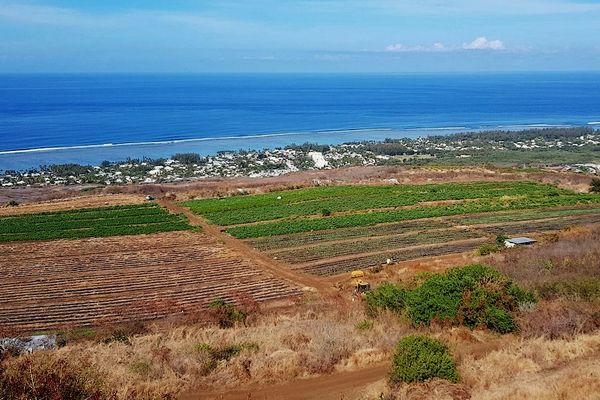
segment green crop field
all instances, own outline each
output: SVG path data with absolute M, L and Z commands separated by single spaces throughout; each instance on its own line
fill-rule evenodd
M 494 241 L 497 234 L 519 234 L 558 230 L 576 224 L 600 221 L 600 195 L 583 194 L 534 182 L 519 181 L 515 182 L 478 182 L 410 185 L 367 186 L 363 185 L 308 188 L 264 194 L 192 201 L 183 204 L 214 224 L 222 226 L 225 231 L 277 259 L 312 273 L 327 275 L 380 264 L 388 259 L 396 261 L 454 253 L 473 249 L 485 241 Z
M 145 204 L 141 205 L 132 205 L 62 211 L 33 214 L 26 214 L 0 218 L 0 242 L 23 240 L 43 240 L 73 238 L 81 238 L 145 234 L 161 232 L 187 230 L 192 228 L 185 217 L 181 215 L 170 214 L 163 208 L 155 204 Z
M 285 218 L 318 215 L 327 210 L 333 213 L 342 212 L 353 212 L 365 210 L 411 206 L 424 202 L 473 199 L 491 199 L 503 197 L 513 198 L 528 197 L 567 197 L 574 194 L 549 185 L 544 185 L 528 182 L 479 182 L 466 184 L 459 183 L 445 184 L 376 186 L 354 186 L 322 187 L 270 193 L 265 195 L 241 196 L 224 199 L 214 199 L 191 201 L 183 204 L 195 212 L 203 215 L 211 222 L 218 225 L 234 225 Z

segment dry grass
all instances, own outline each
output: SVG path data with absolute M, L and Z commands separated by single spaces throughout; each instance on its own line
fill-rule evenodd
M 172 398 L 183 390 L 194 388 L 233 388 L 243 384 L 284 382 L 297 378 L 330 373 L 335 371 L 358 369 L 386 359 L 391 348 L 409 329 L 390 316 L 382 316 L 369 331 L 355 328 L 356 322 L 364 319 L 362 312 L 344 313 L 326 312 L 308 309 L 299 314 L 286 316 L 265 315 L 260 317 L 250 326 L 240 326 L 230 329 L 195 326 L 173 328 L 130 338 L 129 343 L 81 343 L 64 347 L 55 352 L 55 356 L 62 359 L 76 360 L 84 358 L 90 361 L 113 387 L 117 388 L 117 398 L 122 399 L 145 398 Z M 203 364 L 202 355 L 197 349 L 197 345 L 203 343 L 216 347 L 247 343 L 257 344 L 257 349 L 242 350 L 240 354 L 227 361 L 221 360 L 212 371 L 207 371 Z
M 471 388 L 473 399 L 594 399 L 600 398 L 600 359 L 600 333 L 590 335 L 581 335 L 572 339 L 550 340 L 541 338 L 522 340 L 516 339 L 503 348 L 489 353 L 484 357 L 477 359 L 465 357 L 460 367 L 463 384 Z
M 491 264 L 499 270 L 512 278 L 521 285 L 531 289 L 539 288 L 546 284 L 563 281 L 570 281 L 588 278 L 600 278 L 600 228 L 596 227 L 591 229 L 578 228 L 565 232 L 555 240 L 539 244 L 531 248 L 525 248 L 511 249 L 491 259 Z
M 114 388 L 116 399 L 146 399 L 150 398 L 173 399 L 183 391 L 193 389 L 201 391 L 221 390 L 249 385 L 267 385 L 307 377 L 360 369 L 385 361 L 399 338 L 416 331 L 390 314 L 381 314 L 370 329 L 358 329 L 356 324 L 366 318 L 361 311 L 341 312 L 323 310 L 317 306 L 302 305 L 298 314 L 260 315 L 247 325 L 229 329 L 201 326 L 154 327 L 150 332 L 131 337 L 128 342 L 99 343 L 90 341 L 70 345 L 45 355 L 70 365 L 91 365 L 109 388 Z M 380 379 L 348 399 L 375 399 L 383 392 L 385 399 L 570 399 L 593 398 L 594 393 L 600 393 L 600 332 L 596 330 L 590 334 L 577 334 L 569 338 L 552 340 L 544 337 L 525 338 L 515 335 L 497 335 L 482 331 L 471 331 L 463 327 L 450 329 L 434 326 L 420 332 L 438 337 L 448 344 L 459 368 L 461 379 L 459 385 L 437 380 L 388 389 L 384 373 Z M 217 348 L 246 343 L 252 344 L 228 360 L 222 359 L 208 370 L 198 346 L 201 342 Z

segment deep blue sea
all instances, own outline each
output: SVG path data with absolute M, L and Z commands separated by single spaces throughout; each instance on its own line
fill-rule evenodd
M 221 150 L 274 147 L 303 142 L 338 143 L 347 141 L 396 137 L 411 137 L 490 128 L 514 129 L 532 125 L 591 125 L 600 121 L 600 73 L 529 73 L 525 74 L 379 75 L 276 74 L 228 75 L 224 74 L 180 75 L 0 75 L 0 169 L 21 169 L 50 163 L 73 162 L 97 164 L 105 159 L 116 161 L 132 157 L 151 157 L 168 156 L 176 152 L 191 151 L 208 154 Z

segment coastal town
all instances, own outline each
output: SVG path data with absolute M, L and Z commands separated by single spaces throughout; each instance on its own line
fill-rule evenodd
M 277 176 L 297 171 L 316 169 L 332 169 L 349 166 L 412 164 L 468 164 L 471 160 L 487 158 L 492 162 L 510 154 L 512 158 L 523 159 L 522 165 L 551 167 L 579 173 L 600 174 L 600 164 L 596 163 L 600 149 L 600 131 L 589 128 L 555 128 L 549 129 L 512 132 L 496 131 L 425 137 L 414 139 L 389 139 L 382 142 L 359 142 L 336 145 L 305 144 L 287 146 L 283 148 L 260 150 L 225 151 L 204 157 L 194 153 L 180 153 L 165 159 L 132 159 L 120 162 L 102 162 L 98 167 L 73 164 L 50 165 L 24 171 L 0 171 L 0 186 L 7 187 L 90 184 L 105 185 L 139 183 L 159 183 L 184 181 L 220 177 L 260 177 Z M 526 155 L 535 153 L 545 160 L 543 164 L 528 162 Z M 554 155 L 568 152 L 577 156 L 565 161 Z

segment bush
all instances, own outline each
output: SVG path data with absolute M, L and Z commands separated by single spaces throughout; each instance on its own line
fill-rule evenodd
M 433 274 L 423 275 L 415 288 L 411 289 L 386 283 L 366 294 L 365 303 L 368 315 L 374 316 L 382 309 L 388 309 L 399 314 L 405 312 L 414 325 L 429 325 L 433 320 L 445 323 L 465 325 L 470 328 L 485 327 L 496 332 L 505 333 L 517 330 L 518 326 L 511 313 L 524 304 L 536 302 L 533 294 L 518 287 L 510 279 L 491 268 L 480 265 L 471 265 L 451 270 L 444 274 Z
M 55 356 L 51 353 L 42 352 L 4 360 L 0 366 L 0 399 L 45 399 L 100 400 L 116 398 L 115 393 L 110 390 L 97 371 L 88 363 L 80 360 L 76 362 Z
M 509 239 L 507 236 L 500 234 L 502 235 L 497 235 L 495 241 L 497 246 L 502 247 L 506 246 L 505 245 L 505 241 Z
M 451 270 L 444 274 L 433 276 L 408 294 L 406 301 L 409 316 L 415 325 L 429 325 L 434 318 L 455 324 L 459 323 L 471 328 L 483 327 L 503 333 L 510 332 L 517 329 L 517 325 L 509 312 L 517 309 L 522 304 L 535 301 L 533 294 L 517 287 L 506 277 L 491 268 L 480 265 L 471 265 Z
M 400 340 L 396 347 L 392 363 L 392 369 L 390 373 L 390 381 L 395 384 L 402 382 L 421 382 L 433 378 L 438 378 L 445 379 L 454 383 L 458 382 L 459 378 L 455 363 L 449 354 L 446 346 L 438 340 L 426 336 L 418 335 L 406 337 Z
M 480 245 L 476 252 L 477 255 L 481 256 L 485 256 L 499 251 L 502 249 L 498 244 L 492 243 L 482 243 L 484 244 Z
M 233 304 L 230 304 L 221 299 L 215 299 L 209 303 L 209 318 L 218 324 L 220 328 L 230 328 L 234 326 L 236 322 L 243 322 L 247 317 L 246 313 L 237 309 Z
M 589 192 L 594 193 L 600 193 L 600 178 L 593 178 L 590 183 L 590 185 Z
M 365 299 L 365 305 L 366 311 L 369 316 L 376 316 L 381 309 L 387 309 L 399 313 L 404 309 L 407 290 L 390 283 L 384 283 L 373 290 L 367 292 Z
M 222 346 L 223 347 L 214 347 L 206 343 L 200 343 L 194 347 L 199 354 L 200 360 L 201 367 L 202 365 L 203 374 L 207 374 L 217 367 L 218 363 L 221 361 L 228 361 L 232 358 L 238 356 L 243 351 L 248 351 L 252 352 L 257 351 L 259 347 L 258 344 L 251 342 L 246 342 L 241 344 Z

